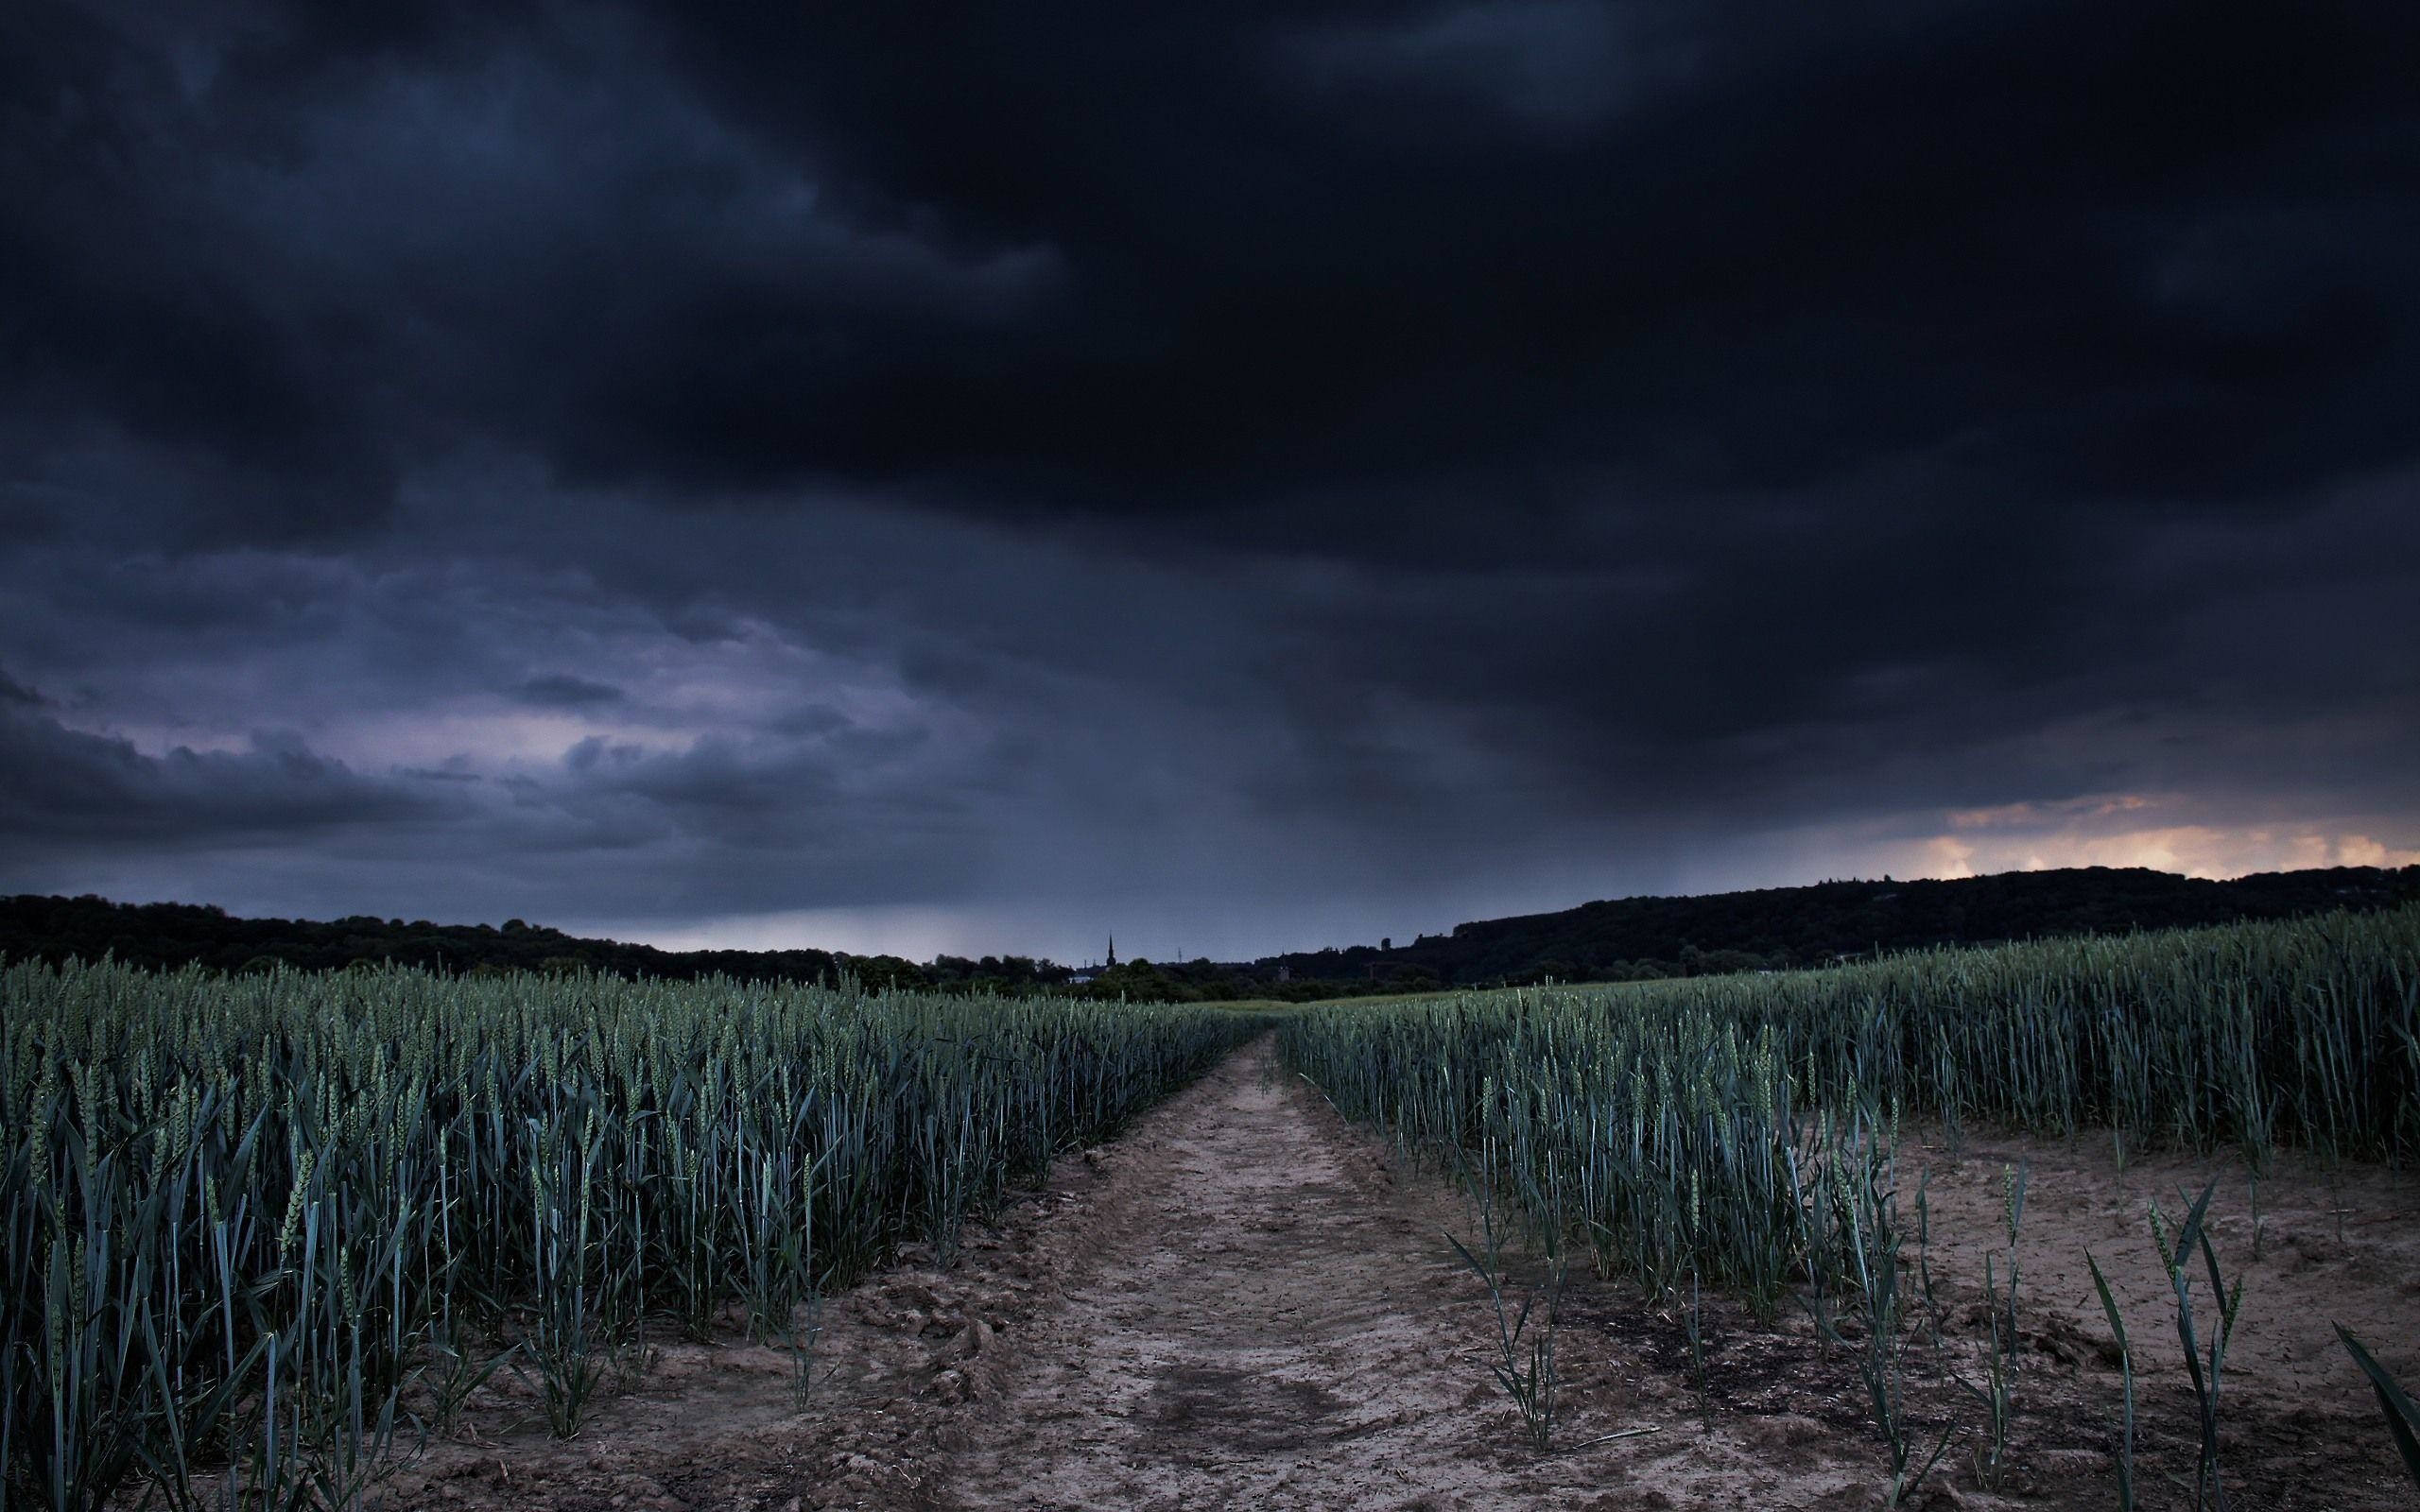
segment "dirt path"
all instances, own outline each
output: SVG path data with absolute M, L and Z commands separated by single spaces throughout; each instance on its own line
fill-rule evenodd
M 1056 1314 L 1018 1346 L 1019 1366 L 946 1478 L 943 1494 L 953 1504 L 973 1507 L 1326 1507 L 1459 1497 L 1485 1469 L 1466 1460 L 1478 1419 L 1498 1416 L 1466 1400 L 1478 1373 L 1456 1355 L 1473 1349 L 1470 1278 L 1451 1269 L 1431 1211 L 1392 1191 L 1384 1169 L 1302 1108 L 1306 1092 L 1276 1066 L 1266 1041 L 1249 1049 L 1117 1147 L 1117 1162 L 1137 1177 L 1093 1231 L 1102 1258 Z
M 1675 1305 L 1575 1273 L 1556 1337 L 1563 1380 L 1553 1451 L 1539 1454 L 1488 1368 L 1495 1338 L 1486 1296 L 1442 1237 L 1476 1228 L 1465 1203 L 1342 1120 L 1260 1040 L 1140 1119 L 1115 1143 L 1058 1162 L 1044 1189 L 1019 1194 L 947 1263 L 918 1250 L 826 1308 L 811 1399 L 793 1399 L 795 1359 L 742 1341 L 653 1343 L 576 1440 L 546 1438 L 527 1383 L 501 1377 L 396 1486 L 389 1504 L 518 1512 L 974 1511 L 979 1508 L 1869 1508 L 1881 1504 L 1885 1456 L 1847 1349 L 1824 1348 L 1802 1317 L 1762 1324 L 1708 1297 L 1700 1376 Z M 1977 1138 L 1957 1153 L 1914 1139 L 1901 1151 L 1906 1181 L 1930 1167 L 1943 1341 L 1910 1343 L 1906 1399 L 1917 1434 L 1964 1435 L 1914 1504 L 1933 1508 L 2100 1508 L 2114 1504 L 2109 1452 L 2118 1380 L 2098 1303 L 2078 1269 L 2086 1246 L 2104 1260 L 2142 1346 L 2140 1474 L 2146 1511 L 2183 1505 L 2196 1434 L 2141 1219 L 2142 1201 L 2199 1183 L 2207 1163 L 2179 1157 L 2114 1170 L 2093 1146 Z M 2420 1366 L 2420 1181 L 2370 1170 L 2329 1183 L 2277 1175 L 2262 1183 L 2263 1260 L 2229 1186 L 2221 1246 L 2249 1280 L 2243 1328 L 2230 1355 L 2225 1452 L 2238 1506 L 2300 1512 L 2410 1507 L 2411 1496 L 2366 1393 L 2334 1349 L 2328 1317 L 2354 1319 L 2407 1379 Z M 1981 1332 L 1980 1247 L 1996 1228 L 2000 1166 L 2033 1165 L 2014 1473 L 1986 1493 L 1970 1464 L 1979 1415 L 1954 1374 L 1971 1371 Z
M 1471 1213 L 1428 1182 L 1399 1187 L 1380 1149 L 1281 1067 L 1266 1040 L 1245 1050 L 1113 1146 L 1110 1194 L 1086 1228 L 1096 1261 L 1072 1280 L 1064 1303 L 1005 1351 L 998 1391 L 953 1437 L 958 1448 L 933 1485 L 938 1504 L 954 1508 L 1657 1506 L 1673 1504 L 1639 1478 L 1703 1493 L 1705 1504 L 1813 1505 L 1858 1478 L 1799 1447 L 1797 1452 L 1736 1452 L 1668 1413 L 1639 1417 L 1640 1393 L 1616 1381 L 1601 1338 L 1564 1337 L 1562 1446 L 1627 1428 L 1652 1427 L 1658 1434 L 1540 1457 L 1487 1368 L 1494 1337 L 1484 1293 L 1443 1241 L 1444 1230 L 1471 1231 Z

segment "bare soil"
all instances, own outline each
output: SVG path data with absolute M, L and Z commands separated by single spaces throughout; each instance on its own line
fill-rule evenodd
M 459 1428 L 392 1482 L 390 1504 L 503 1509 L 1110 1508 L 1875 1507 L 1884 1500 L 1886 1459 L 1847 1350 L 1823 1345 L 1803 1317 L 1763 1324 L 1708 1297 L 1703 1399 L 1678 1306 L 1575 1272 L 1555 1335 L 1564 1384 L 1552 1449 L 1541 1454 L 1489 1371 L 1495 1328 L 1485 1293 L 1443 1238 L 1477 1229 L 1467 1202 L 1340 1118 L 1261 1041 L 1142 1119 L 1117 1143 L 1061 1162 L 1044 1190 L 1021 1194 L 946 1267 L 920 1252 L 828 1306 L 809 1404 L 797 1408 L 789 1355 L 735 1342 L 654 1344 L 574 1440 L 547 1439 L 527 1384 L 503 1379 L 475 1399 Z M 2229 1163 L 2162 1157 L 2118 1168 L 2104 1137 L 2067 1144 L 1970 1135 L 1957 1149 L 1936 1129 L 1902 1146 L 1904 1194 L 1927 1168 L 1941 1344 L 1921 1325 L 1908 1353 L 1910 1419 L 1960 1436 L 1913 1504 L 1939 1507 L 2115 1507 L 2111 1442 L 2120 1377 L 2083 1254 L 2096 1254 L 2119 1295 L 2138 1352 L 2140 1502 L 2148 1508 L 2187 1506 L 2197 1435 L 2168 1292 L 2143 1215 L 2147 1199 L 2181 1214 L 2180 1191 L 2226 1172 L 2214 1210 L 2221 1261 L 2246 1281 L 2224 1388 L 2223 1462 L 2236 1508 L 2346 1512 L 2420 1505 L 2329 1320 L 2344 1321 L 2405 1381 L 2420 1380 L 2420 1185 L 2409 1173 L 2273 1171 L 2260 1184 L 2256 1262 L 2247 1174 Z M 1983 1248 L 2000 1244 L 2001 1170 L 2022 1160 L 2031 1173 L 2024 1223 L 2014 1467 L 1996 1492 L 1981 1489 L 1970 1458 L 1981 1414 L 1954 1378 L 1977 1376 Z

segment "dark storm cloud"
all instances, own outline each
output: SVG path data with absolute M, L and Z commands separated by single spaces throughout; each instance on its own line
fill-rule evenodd
M 2023 498 L 2250 499 L 2391 463 L 2406 449 L 2399 389 L 2414 343 L 2413 26 L 2394 8 L 2315 7 L 2282 27 L 2263 7 L 1861 6 L 1769 23 L 1720 8 L 1526 4 L 1504 8 L 1291 8 L 1208 24 L 1141 9 L 1095 17 L 1073 38 L 1006 10 L 936 19 L 901 7 L 834 16 L 750 7 L 544 13 L 523 21 L 330 28 L 313 7 L 187 35 L 45 9 L 10 69 L 7 194 L 38 211 L 10 240 L 26 399 L 228 479 L 254 527 L 372 519 L 413 455 L 480 435 L 590 481 L 759 489 L 840 478 L 967 509 L 1085 507 L 1220 533 L 1358 552 L 1373 505 L 1416 516 L 1393 540 L 1436 547 L 1415 518 L 1481 501 L 1551 523 L 1624 483 L 1670 490 L 1821 487 L 1918 455 Z
M 1801 487 L 1918 450 L 1945 452 L 2022 489 L 2202 496 L 2371 465 L 2401 448 L 2393 387 L 2412 337 L 2407 155 L 2380 144 L 2387 112 L 2409 132 L 2410 29 L 2390 11 L 2317 13 L 2287 30 L 2253 8 L 1869 8 L 1771 28 L 1718 9 L 1574 7 L 1282 13 L 1204 36 L 1145 10 L 1088 29 L 1081 46 L 1007 13 L 962 24 L 946 49 L 896 9 L 840 22 L 751 9 L 739 23 L 686 27 L 692 70 L 768 138 L 814 149 L 874 205 L 924 210 L 978 247 L 1047 241 L 1071 270 L 1065 304 L 1042 332 L 921 349 L 908 365 L 847 369 L 837 440 L 816 421 L 718 435 L 712 455 L 887 476 L 941 472 L 1151 509 L 1168 494 L 1300 506 L 1306 490 L 1452 477 L 1460 494 L 1518 504 L 1605 465 L 1664 485 Z M 821 394 L 827 378 L 799 348 L 780 387 Z M 703 344 L 668 364 L 742 381 Z
M 521 685 L 517 696 L 525 701 L 536 705 L 573 708 L 621 701 L 625 696 L 622 690 L 610 684 L 555 672 L 532 678 Z
M 9 703 L 0 717 L 0 832 L 46 847 L 63 842 L 126 842 L 178 847 L 216 842 L 253 844 L 288 840 L 341 826 L 375 824 L 440 816 L 444 806 L 317 755 L 298 736 L 271 731 L 255 732 L 241 750 L 199 750 L 178 746 L 161 756 L 146 755 L 124 739 L 75 730 L 37 711 L 44 700 L 10 686 Z
M 2104 816 L 2095 795 L 2162 794 L 2169 830 L 2302 823 L 2420 845 L 2405 751 L 2420 737 L 2420 448 L 2408 400 L 2420 382 L 2420 21 L 2394 5 L 1856 4 L 1818 8 L 1514 2 L 1104 9 L 1061 27 L 1011 10 L 733 6 L 208 9 L 37 4 L 0 47 L 0 593 L 10 832 L 43 840 L 8 881 L 74 875 L 276 901 L 372 885 L 507 914 L 666 919 L 794 907 L 1060 899 L 1198 914 L 1350 896 L 1455 916 L 1628 887 L 1763 879 L 1943 833 L 1948 812 Z M 182 870 L 146 872 L 142 847 L 178 848 Z M 240 835 L 242 867 L 189 859 Z

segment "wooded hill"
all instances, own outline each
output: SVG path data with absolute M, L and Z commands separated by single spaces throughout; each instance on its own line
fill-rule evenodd
M 89 895 L 75 898 L 23 895 L 0 900 L 0 955 L 11 960 L 113 957 L 121 962 L 153 968 L 199 964 L 233 971 L 267 969 L 278 963 L 315 971 L 389 961 L 452 973 L 478 971 L 608 971 L 621 975 L 688 979 L 718 973 L 748 979 L 812 982 L 846 969 L 870 983 L 923 980 L 919 967 L 893 956 L 858 957 L 821 950 L 668 952 L 646 945 L 582 937 L 511 919 L 500 926 L 448 924 L 359 916 L 326 921 L 236 918 L 215 906 L 171 903 L 126 904 Z M 1036 963 L 1024 962 L 1028 982 Z
M 2196 879 L 2145 868 L 2063 868 L 1941 881 L 1832 881 L 1810 885 L 1688 897 L 1640 897 L 1592 902 L 1565 910 L 1472 922 L 1390 948 L 1365 946 L 1277 955 L 1254 965 L 1314 979 L 1420 978 L 1444 983 L 1614 980 L 1811 966 L 1928 947 L 2196 925 L 2385 906 L 2420 898 L 2420 866 L 2400 868 L 2343 868 L 2255 874 L 2224 881 Z
M 151 968 L 196 963 L 228 971 L 262 970 L 279 962 L 309 970 L 392 960 L 444 971 L 591 971 L 686 979 L 716 973 L 749 979 L 811 981 L 847 972 L 869 984 L 1172 999 L 1311 998 L 1541 981 L 1612 981 L 1809 966 L 1936 946 L 2271 919 L 2420 900 L 2420 868 L 2309 869 L 2208 882 L 2143 868 L 2068 868 L 1943 881 L 1852 881 L 1693 897 L 1640 897 L 1586 903 L 1568 910 L 1463 923 L 1442 935 L 1231 962 L 1127 963 L 1079 985 L 1070 967 L 1030 957 L 937 957 L 926 963 L 816 950 L 671 952 L 524 924 L 449 925 L 361 916 L 328 921 L 233 918 L 216 907 L 27 895 L 0 899 L 0 960 L 113 957 Z

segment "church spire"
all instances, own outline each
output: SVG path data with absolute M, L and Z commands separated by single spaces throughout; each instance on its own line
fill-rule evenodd
M 1104 969 L 1115 968 L 1117 964 L 1115 947 L 1114 933 L 1109 936 L 1108 951 Z

